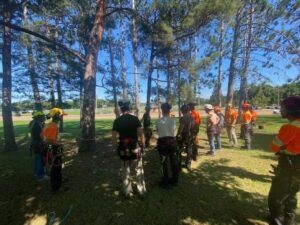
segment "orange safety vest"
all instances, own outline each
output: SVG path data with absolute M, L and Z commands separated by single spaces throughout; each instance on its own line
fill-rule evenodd
M 242 124 L 249 124 L 252 120 L 252 115 L 250 111 L 248 109 L 247 111 L 243 113 L 242 118 Z
M 43 141 L 51 143 L 55 143 L 57 142 L 58 134 L 58 124 L 54 122 L 52 122 L 48 124 L 43 130 L 41 134 L 41 137 L 45 140 Z
M 252 122 L 255 122 L 257 119 L 257 112 L 253 110 L 254 111 L 251 111 L 252 118 Z
M 200 113 L 195 110 L 192 110 L 191 112 L 191 116 L 193 119 L 195 123 L 195 124 L 199 125 L 201 122 L 201 118 Z
M 236 120 L 238 115 L 236 111 L 233 109 L 229 109 L 231 110 L 227 110 L 225 117 L 227 125 L 228 124 L 232 124 L 234 120 Z
M 276 153 L 276 152 L 283 151 L 285 154 L 294 155 L 300 154 L 300 118 L 297 119 L 289 123 L 284 125 L 280 128 L 279 132 L 270 145 L 271 152 L 272 151 Z M 280 150 L 283 146 L 284 149 Z

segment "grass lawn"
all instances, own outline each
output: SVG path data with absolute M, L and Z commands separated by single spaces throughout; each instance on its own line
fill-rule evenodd
M 28 126 L 28 121 L 24 122 L 20 121 L 15 122 L 15 131 L 19 147 L 19 151 L 4 152 L 0 149 L 0 192 L 0 223 L 4 225 L 32 225 L 47 224 L 47 217 L 50 212 L 56 212 L 55 225 L 63 220 L 66 225 L 101 225 L 105 224 L 136 225 L 143 225 L 210 224 L 223 225 L 266 224 L 266 216 L 268 215 L 267 198 L 271 180 L 270 165 L 276 163 L 276 158 L 268 150 L 268 145 L 279 128 L 285 121 L 277 116 L 259 117 L 259 124 L 264 124 L 264 130 L 256 130 L 253 145 L 253 150 L 247 151 L 238 149 L 244 141 L 239 140 L 239 146 L 235 148 L 229 147 L 225 132 L 223 136 L 223 150 L 217 153 L 215 157 L 210 157 L 205 155 L 208 145 L 203 125 L 200 131 L 200 156 L 198 161 L 192 163 L 193 172 L 182 171 L 178 187 L 169 190 L 165 190 L 158 187 L 157 183 L 161 175 L 158 154 L 154 149 L 155 145 L 155 139 L 152 140 L 152 149 L 147 149 L 144 156 L 144 167 L 148 197 L 142 200 L 136 197 L 126 201 L 121 194 L 121 183 L 119 175 L 120 162 L 115 152 L 111 149 L 109 140 L 112 120 L 105 120 L 97 121 L 97 151 L 78 154 L 76 139 L 80 134 L 79 121 L 65 121 L 65 133 L 61 134 L 62 139 L 65 144 L 65 166 L 63 170 L 63 185 L 58 193 L 52 193 L 48 182 L 37 182 L 33 175 L 33 158 L 29 154 Z M 0 140 L 3 135 L 3 130 L 0 126 Z M 297 220 L 300 224 L 299 215 Z

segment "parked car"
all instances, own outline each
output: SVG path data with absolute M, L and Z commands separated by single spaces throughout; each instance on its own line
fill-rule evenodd
M 278 109 L 274 109 L 273 112 L 273 114 L 280 114 L 280 110 Z

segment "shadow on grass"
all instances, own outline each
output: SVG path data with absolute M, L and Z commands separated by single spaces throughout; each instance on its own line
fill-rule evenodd
M 160 178 L 160 167 L 158 153 L 154 150 L 147 150 L 144 157 L 144 167 L 148 196 L 143 201 L 136 196 L 129 200 L 123 199 L 121 193 L 121 183 L 119 174 L 120 162 L 115 151 L 111 149 L 110 140 L 102 137 L 110 133 L 112 121 L 106 121 L 102 123 L 97 123 L 97 135 L 101 136 L 94 152 L 77 153 L 77 148 L 75 140 L 70 138 L 79 135 L 79 124 L 66 121 L 63 136 L 66 140 L 65 147 L 65 160 L 66 164 L 63 171 L 64 182 L 61 189 L 58 193 L 51 193 L 48 182 L 36 182 L 33 176 L 32 162 L 33 158 L 21 151 L 1 155 L 0 174 L 1 183 L 0 190 L 4 194 L 0 195 L 0 211 L 1 223 L 8 225 L 26 224 L 30 220 L 35 222 L 39 219 L 45 219 L 50 211 L 55 211 L 59 222 L 63 219 L 72 204 L 73 209 L 65 224 L 79 225 L 86 224 L 100 225 L 105 224 L 135 225 L 146 224 L 161 225 L 172 224 L 208 224 L 225 225 L 234 224 L 238 225 L 261 224 L 267 214 L 266 196 L 242 190 L 235 178 L 247 179 L 263 183 L 269 182 L 269 176 L 256 174 L 239 167 L 232 167 L 228 159 L 212 159 L 202 162 L 199 167 L 188 173 L 184 170 L 181 174 L 178 187 L 168 190 L 160 189 L 157 184 Z M 255 137 L 261 139 L 257 145 L 259 149 L 263 149 L 270 135 Z

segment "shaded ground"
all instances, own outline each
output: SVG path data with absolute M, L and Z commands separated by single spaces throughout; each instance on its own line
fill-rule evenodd
M 267 145 L 274 135 L 268 130 L 269 126 L 279 126 L 274 119 L 263 119 L 266 126 L 265 130 L 257 130 L 253 151 L 243 151 L 238 148 L 242 145 L 241 139 L 237 148 L 233 149 L 228 146 L 225 133 L 223 137 L 224 149 L 213 157 L 206 156 L 207 143 L 202 127 L 200 133 L 201 142 L 200 157 L 197 163 L 193 162 L 193 171 L 189 173 L 183 168 L 178 187 L 169 190 L 165 190 L 158 187 L 157 183 L 160 177 L 160 167 L 157 153 L 154 147 L 155 139 L 152 140 L 152 148 L 146 150 L 144 157 L 144 166 L 148 196 L 143 201 L 136 196 L 130 200 L 125 200 L 121 194 L 121 184 L 119 174 L 120 162 L 116 154 L 111 148 L 109 138 L 112 120 L 97 122 L 97 150 L 93 152 L 82 153 L 78 154 L 76 142 L 74 138 L 79 135 L 78 122 L 66 122 L 63 136 L 65 145 L 65 166 L 63 170 L 64 184 L 58 193 L 52 193 L 47 182 L 36 182 L 32 173 L 32 159 L 28 152 L 28 138 L 26 138 L 27 126 L 21 124 L 16 127 L 20 150 L 8 153 L 0 153 L 0 190 L 2 194 L 0 198 L 0 212 L 1 224 L 9 225 L 28 224 L 46 224 L 47 215 L 55 210 L 57 223 L 64 218 L 71 206 L 71 211 L 64 224 L 77 225 L 93 225 L 112 224 L 129 225 L 151 224 L 156 225 L 193 224 L 230 225 L 265 224 L 265 218 L 268 213 L 266 199 L 270 184 L 270 164 L 275 162 L 275 157 L 267 151 Z

